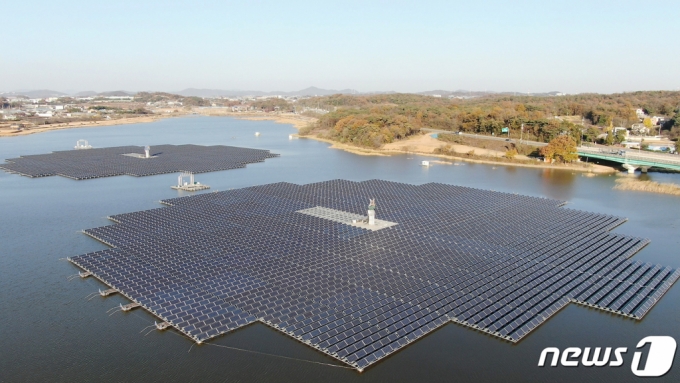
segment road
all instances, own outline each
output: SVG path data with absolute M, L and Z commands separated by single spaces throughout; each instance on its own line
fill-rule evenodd
M 580 146 L 577 150 L 582 153 L 604 154 L 623 159 L 634 159 L 646 161 L 671 164 L 676 165 L 680 164 L 680 156 L 673 154 L 644 151 L 599 145 L 592 145 L 590 146 Z M 507 137 L 490 136 L 466 133 L 459 133 L 443 130 L 424 128 L 421 130 L 431 133 L 454 134 L 466 137 L 481 139 L 503 141 L 508 141 Z M 546 146 L 547 143 L 523 140 L 520 143 L 538 147 Z M 510 139 L 509 142 L 518 143 L 519 139 Z
M 596 155 L 600 154 L 614 157 L 618 157 L 622 159 L 629 159 L 646 161 L 671 164 L 676 165 L 680 165 L 680 156 L 675 154 L 661 153 L 652 152 L 633 149 L 627 149 L 596 145 L 598 146 L 583 146 L 576 148 L 579 152 L 584 154 L 591 153 Z

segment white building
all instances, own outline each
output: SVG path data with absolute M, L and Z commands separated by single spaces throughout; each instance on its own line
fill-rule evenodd
M 623 131 L 624 136 L 627 137 L 629 136 L 629 130 L 624 127 L 616 127 L 613 129 L 613 133 L 615 136 L 617 135 L 619 131 Z
M 643 123 L 635 123 L 637 124 L 633 124 L 631 128 L 631 132 L 634 134 L 646 134 L 650 131 L 649 130 Z

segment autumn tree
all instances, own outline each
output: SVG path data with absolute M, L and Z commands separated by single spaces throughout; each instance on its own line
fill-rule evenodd
M 614 138 L 613 131 L 609 130 L 605 139 L 605 144 L 608 145 L 613 145 L 614 143 Z
M 540 154 L 549 160 L 555 159 L 560 162 L 572 162 L 578 158 L 576 147 L 576 143 L 573 138 L 567 135 L 561 135 L 551 140 L 547 145 L 540 149 Z
M 518 151 L 514 148 L 507 150 L 505 154 L 505 157 L 511 159 L 518 155 Z

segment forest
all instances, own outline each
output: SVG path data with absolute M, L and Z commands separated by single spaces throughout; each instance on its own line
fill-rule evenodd
M 504 127 L 509 127 L 511 137 L 519 137 L 522 125 L 524 128 L 522 134 L 525 139 L 547 142 L 560 135 L 567 134 L 577 141 L 594 141 L 597 135 L 617 126 L 628 127 L 639 121 L 634 109 L 641 108 L 650 116 L 666 116 L 667 120 L 661 128 L 662 133 L 676 139 L 680 134 L 680 92 L 666 91 L 649 91 L 606 95 L 598 94 L 584 94 L 565 96 L 539 97 L 502 95 L 487 96 L 468 99 L 452 99 L 412 94 L 389 94 L 358 96 L 352 95 L 336 95 L 299 100 L 296 105 L 323 108 L 331 112 L 320 116 L 317 126 L 302 133 L 316 132 L 338 141 L 362 146 L 377 147 L 418 132 L 423 128 L 428 128 L 491 135 L 500 135 Z

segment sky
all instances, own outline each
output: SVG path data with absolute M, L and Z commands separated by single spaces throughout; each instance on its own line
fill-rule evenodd
M 291 91 L 313 86 L 328 89 L 355 89 L 361 92 L 376 91 L 416 92 L 436 89 L 453 90 L 536 92 L 560 91 L 568 93 L 609 93 L 642 90 L 680 90 L 680 1 L 575 0 L 525 1 L 370 1 L 223 1 L 146 1 L 36 0 L 29 2 L 13 2 L 4 6 L 2 27 L 4 44 L 0 57 L 0 91 L 47 89 L 66 92 L 127 90 L 177 91 L 187 88 L 276 91 Z

